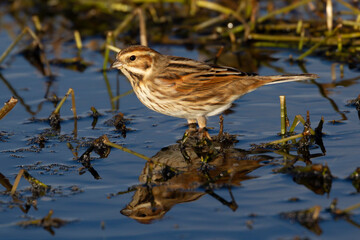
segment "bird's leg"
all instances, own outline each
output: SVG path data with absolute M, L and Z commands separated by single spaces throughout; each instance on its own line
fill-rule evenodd
M 199 127 L 199 131 L 201 135 L 200 135 L 202 138 L 205 137 L 209 139 L 210 141 L 211 139 L 211 137 L 208 132 L 206 128 L 206 121 L 207 123 L 206 117 L 202 116 L 200 117 L 198 117 L 197 120 Z
M 185 132 L 182 138 L 181 143 L 183 145 L 185 144 L 189 137 L 190 136 L 194 134 L 197 130 L 196 125 L 196 119 L 187 119 L 188 125 L 189 127 Z
M 197 128 L 196 130 L 196 119 L 187 119 L 188 124 L 189 128 L 189 130 L 188 128 L 189 133 L 196 132 Z

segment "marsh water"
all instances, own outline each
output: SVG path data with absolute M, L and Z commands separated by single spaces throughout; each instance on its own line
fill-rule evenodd
M 228 52 L 220 57 L 217 64 L 224 64 L 265 75 L 308 72 L 318 74 L 319 78 L 312 81 L 298 82 L 264 86 L 236 100 L 231 112 L 224 116 L 224 131 L 235 136 L 237 141 L 231 141 L 222 154 L 226 156 L 207 163 L 208 173 L 201 165 L 185 161 L 178 143 L 187 129 L 185 120 L 162 115 L 148 109 L 138 101 L 125 77 L 114 70 L 102 72 L 103 55 L 84 47 L 81 57 L 92 64 L 82 71 L 77 71 L 55 64 L 51 65 L 54 78 L 44 77 L 39 70 L 27 60 L 18 48 L 3 64 L 4 68 L 0 71 L 0 102 L 4 103 L 13 95 L 20 101 L 0 123 L 0 171 L 2 178 L 0 201 L 0 239 L 241 239 L 292 239 L 296 237 L 314 239 L 356 239 L 360 232 L 360 210 L 356 207 L 347 215 L 335 215 L 328 211 L 333 200 L 337 198 L 337 208 L 345 209 L 359 203 L 359 190 L 348 177 L 359 165 L 360 120 L 355 106 L 348 105 L 348 101 L 357 97 L 360 92 L 360 71 L 350 69 L 345 65 L 314 56 L 308 57 L 302 67 L 288 60 L 290 55 L 296 56 L 300 53 L 279 49 L 253 49 L 259 59 L 252 58 L 248 53 L 246 64 L 241 60 L 244 52 Z M 297 148 L 291 148 L 286 156 L 272 149 L 254 150 L 256 145 L 280 139 L 280 95 L 286 96 L 287 110 L 290 123 L 298 113 L 305 118 L 308 110 L 313 129 L 324 117 L 323 140 L 326 153 L 315 143 L 310 144 L 306 163 L 299 160 L 305 158 Z M 113 142 L 161 163 L 150 166 L 147 161 L 133 154 L 112 147 L 110 154 L 100 156 L 93 152 L 90 156 L 91 171 L 77 160 L 89 147 L 92 141 L 105 134 Z M 61 129 L 53 131 L 46 120 L 56 105 L 43 97 L 55 95 L 62 98 L 70 87 L 74 90 L 78 117 L 76 137 L 70 96 L 61 109 Z M 294 166 L 304 166 L 310 163 L 328 166 L 333 178 L 323 180 L 303 179 L 286 171 L 280 171 L 289 160 L 299 159 Z M 164 54 L 188 57 L 203 60 L 211 59 L 217 52 L 217 48 L 207 51 L 176 46 L 151 45 L 153 48 Z M 44 194 L 36 195 L 29 182 L 22 178 L 17 189 L 17 202 L 3 184 L 7 181 L 13 183 L 20 169 L 25 169 L 32 176 L 51 188 Z M 18 222 L 45 218 L 51 209 L 54 217 L 67 222 L 59 228 L 48 226 L 19 226 Z M 301 224 L 291 213 L 320 206 L 319 219 L 309 224 Z M 126 137 L 110 122 L 119 111 L 125 115 Z M 77 51 L 72 42 L 62 48 L 61 58 L 69 58 L 77 55 Z M 210 135 L 215 136 L 219 131 L 219 116 L 209 118 Z M 13 41 L 5 31 L 0 31 L 1 52 Z M 96 125 L 92 125 L 94 120 L 90 110 L 94 106 L 100 114 Z M 199 158 L 190 147 L 185 152 L 193 159 Z M 294 131 L 301 133 L 304 127 L 300 123 Z M 91 44 L 92 39 L 84 40 L 84 45 Z M 57 53 L 50 53 L 48 59 L 54 58 Z M 44 140 L 39 142 L 39 136 L 43 136 Z M 112 101 L 113 96 L 121 96 Z

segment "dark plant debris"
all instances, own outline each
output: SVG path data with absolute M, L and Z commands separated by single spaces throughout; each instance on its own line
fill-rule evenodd
M 33 164 L 27 165 L 20 165 L 17 167 L 24 169 L 28 171 L 36 171 L 39 173 L 37 174 L 46 175 L 63 175 L 67 172 L 71 171 L 77 167 L 74 165 L 69 165 L 57 163 L 44 164 L 44 163 L 40 161 Z
M 96 153 L 102 158 L 106 158 L 110 155 L 111 148 L 104 143 L 105 141 L 109 141 L 106 135 L 104 135 L 94 140 L 89 148 L 82 154 L 78 160 L 83 166 L 86 169 L 90 172 L 95 179 L 101 179 L 100 175 L 98 173 L 92 166 L 90 162 L 91 160 L 90 154 L 94 151 Z M 84 173 L 83 169 L 84 168 L 80 169 L 79 173 L 82 174 Z
M 50 186 L 43 183 L 29 174 L 28 170 L 20 169 L 18 174 L 15 180 L 13 186 L 10 182 L 5 176 L 0 173 L 0 181 L 1 185 L 5 188 L 5 191 L 0 191 L 0 195 L 10 195 L 12 199 L 10 200 L 2 201 L 1 203 L 6 205 L 10 208 L 15 206 L 19 207 L 22 212 L 27 213 L 30 209 L 32 207 L 37 210 L 37 200 L 45 195 L 49 197 L 61 196 L 72 195 L 83 191 L 76 186 L 69 188 L 70 193 L 65 193 L 62 187 L 53 188 Z M 19 181 L 23 177 L 30 183 L 31 187 L 23 189 L 18 189 Z
M 107 158 L 109 156 L 111 149 L 109 146 L 105 145 L 104 141 L 109 141 L 109 140 L 106 135 L 104 135 L 94 140 L 93 144 L 94 148 L 94 151 L 102 158 Z
M 28 62 L 38 70 L 41 74 L 45 76 L 48 74 L 46 69 L 46 65 L 44 59 L 44 51 L 40 46 L 38 42 L 34 41 L 29 45 L 26 48 L 20 52 Z
M 123 113 L 119 112 L 110 119 L 105 122 L 106 125 L 110 126 L 114 126 L 117 131 L 120 132 L 123 138 L 126 138 L 126 133 L 131 130 L 126 127 L 126 126 L 130 121 L 130 119 L 125 118 Z
M 352 216 L 351 211 L 356 209 L 360 208 L 360 203 L 358 203 L 349 207 L 348 207 L 345 209 L 339 209 L 337 206 L 338 202 L 339 201 L 335 198 L 331 203 L 329 208 L 327 208 L 327 211 L 330 212 L 335 219 L 344 219 L 344 220 L 358 228 L 360 228 L 360 223 L 354 221 Z
M 82 72 L 86 70 L 86 68 L 92 65 L 92 63 L 84 61 L 82 58 L 78 57 L 73 57 L 75 58 L 63 59 L 53 59 L 49 61 L 50 64 L 68 69 L 77 71 Z
M 311 231 L 318 235 L 321 235 L 322 231 L 322 230 L 319 225 L 321 207 L 319 206 L 315 206 L 313 207 L 308 209 L 295 211 L 281 213 L 280 216 L 283 218 L 288 219 L 293 222 L 297 222 Z
M 318 125 L 315 129 L 315 137 L 314 135 L 315 142 L 321 149 L 322 153 L 325 154 L 326 152 L 325 146 L 324 146 L 322 138 L 323 138 L 323 134 L 322 132 L 324 120 L 323 116 L 320 121 Z
M 92 127 L 93 130 L 96 126 L 99 116 L 101 116 L 101 115 L 97 110 L 96 108 L 92 106 L 91 109 L 93 120 L 91 125 Z
M 310 164 L 306 166 L 297 166 L 289 165 L 291 166 L 286 166 L 276 171 L 279 172 L 289 174 L 293 177 L 294 182 L 305 186 L 309 189 L 313 191 L 314 193 L 322 195 L 326 193 L 329 194 L 331 189 L 332 181 L 333 177 L 328 166 L 319 164 Z
M 124 118 L 124 114 L 122 113 L 117 113 L 119 114 L 115 115 L 113 121 L 114 119 L 114 125 L 117 130 L 120 131 L 123 137 L 126 138 L 126 135 L 127 129 L 125 124 L 128 120 Z
M 18 222 L 17 225 L 18 225 L 25 228 L 28 227 L 42 227 L 46 230 L 52 235 L 55 235 L 53 228 L 59 228 L 69 223 L 70 221 L 52 217 L 53 213 L 54 213 L 53 210 L 50 210 L 48 214 L 44 217 L 40 219 L 29 220 L 25 221 Z
M 348 178 L 348 179 L 352 181 L 352 185 L 353 185 L 359 194 L 360 190 L 360 167 L 358 167 L 353 173 L 352 172 Z
M 60 118 L 60 114 L 58 113 L 53 112 L 49 117 L 49 121 L 50 127 L 51 127 L 53 131 L 58 132 L 60 132 L 61 127 L 60 124 L 61 119 Z
M 0 131 L 0 142 L 7 142 L 9 138 L 9 137 L 13 135 L 13 133 L 9 133 L 4 131 Z
M 360 121 L 360 93 L 356 99 L 349 100 L 347 101 L 347 105 L 350 106 L 356 107 L 357 113 L 358 111 L 358 117 Z

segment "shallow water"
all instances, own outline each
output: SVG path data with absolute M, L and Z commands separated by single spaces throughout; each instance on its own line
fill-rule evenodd
M 54 216 L 70 222 L 64 226 L 54 230 L 54 239 L 116 239 L 122 238 L 143 239 L 291 239 L 297 236 L 315 239 L 352 239 L 359 233 L 360 209 L 352 211 L 351 222 L 341 218 L 337 219 L 325 210 L 336 197 L 339 209 L 344 209 L 359 202 L 359 195 L 347 178 L 358 166 L 359 153 L 358 140 L 360 135 L 358 114 L 355 107 L 346 106 L 347 100 L 355 98 L 360 93 L 359 72 L 351 71 L 345 65 L 342 79 L 339 64 L 314 57 L 308 57 L 305 66 L 308 72 L 317 74 L 321 77 L 313 82 L 298 82 L 265 86 L 238 99 L 232 113 L 224 116 L 224 127 L 226 132 L 237 135 L 235 149 L 250 150 L 252 144 L 258 144 L 279 139 L 280 123 L 279 95 L 286 95 L 288 115 L 291 122 L 296 114 L 304 116 L 309 111 L 313 129 L 323 116 L 325 120 L 323 140 L 327 155 L 311 159 L 313 163 L 327 164 L 334 178 L 329 193 L 316 193 L 303 185 L 295 183 L 291 175 L 277 172 L 284 160 L 281 155 L 271 152 L 246 156 L 235 155 L 238 162 L 232 163 L 232 167 L 244 164 L 239 171 L 239 179 L 216 185 L 211 193 L 200 178 L 205 178 L 198 168 L 170 179 L 168 184 L 149 184 L 154 196 L 144 194 L 147 190 L 142 173 L 146 160 L 114 148 L 106 159 L 92 153 L 92 165 L 101 177 L 98 181 L 87 171 L 80 176 L 78 169 L 83 166 L 75 160 L 67 145 L 68 141 L 76 148 L 80 157 L 88 148 L 78 143 L 91 140 L 106 134 L 111 141 L 150 157 L 155 156 L 163 149 L 165 158 L 172 164 L 179 164 L 174 152 L 167 152 L 162 148 L 175 145 L 187 128 L 184 120 L 161 115 L 148 109 L 139 102 L 133 93 L 123 97 L 112 106 L 101 67 L 103 60 L 102 55 L 85 48 L 81 56 L 94 64 L 81 73 L 54 66 L 50 67 L 56 76 L 49 89 L 61 98 L 70 87 L 75 91 L 77 112 L 79 116 L 77 138 L 72 138 L 74 123 L 72 119 L 71 100 L 66 101 L 61 110 L 62 118 L 60 136 L 48 136 L 44 148 L 30 141 L 50 127 L 47 122 L 37 120 L 47 118 L 54 109 L 54 105 L 43 100 L 50 79 L 44 77 L 19 54 L 13 55 L 7 59 L 6 68 L 1 70 L 0 91 L 0 102 L 6 102 L 13 94 L 22 100 L 0 123 L 1 138 L 0 153 L 1 162 L 0 173 L 12 183 L 20 168 L 25 168 L 34 177 L 58 190 L 37 198 L 37 210 L 33 207 L 25 214 L 2 187 L 0 199 L 0 236 L 4 239 L 44 239 L 50 237 L 50 233 L 40 227 L 19 228 L 16 223 L 29 218 L 42 219 L 52 208 Z M 133 196 L 144 193 L 143 198 L 156 197 L 163 200 L 166 207 L 161 217 L 156 217 L 154 221 L 135 220 L 119 212 L 133 201 Z M 306 209 L 317 205 L 321 207 L 319 226 L 320 231 L 311 231 L 296 222 L 281 217 L 280 213 Z M 298 66 L 287 61 L 289 55 L 298 53 L 279 50 L 274 50 L 270 57 L 278 58 L 271 65 L 282 69 L 287 73 L 303 73 Z M 187 50 L 181 47 L 154 46 L 161 53 L 200 59 L 210 58 L 201 52 Z M 119 94 L 128 92 L 132 88 L 125 78 L 114 70 L 107 73 L 113 96 L 117 95 L 115 87 L 119 84 Z M 120 110 L 129 121 L 126 125 L 129 130 L 125 139 L 113 127 L 105 123 Z M 219 117 L 211 117 L 208 124 L 211 135 L 216 135 L 219 129 Z M 24 198 L 31 195 L 28 182 L 22 179 L 18 188 Z M 102 114 L 93 130 L 91 125 L 93 119 L 90 115 L 92 105 Z M 257 70 L 260 75 L 280 74 L 274 68 L 262 66 Z M 1 49 L 5 49 L 11 41 L 5 33 L 1 32 Z M 62 57 L 74 56 L 77 52 L 71 48 L 65 50 Z M 317 144 L 310 147 L 311 154 L 322 153 Z M 111 196 L 132 187 L 136 190 L 122 195 Z M 331 66 L 335 64 L 336 79 L 332 81 Z M 321 94 L 319 86 L 323 86 L 328 92 L 327 98 Z M 348 119 L 336 124 L 329 121 L 340 120 L 344 115 Z M 303 127 L 297 126 L 296 131 L 301 132 Z M 297 197 L 295 203 L 288 200 Z

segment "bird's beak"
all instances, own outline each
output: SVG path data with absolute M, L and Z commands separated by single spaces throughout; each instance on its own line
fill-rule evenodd
M 111 64 L 110 68 L 115 68 L 119 69 L 123 67 L 122 66 L 123 64 L 117 60 L 116 60 Z

